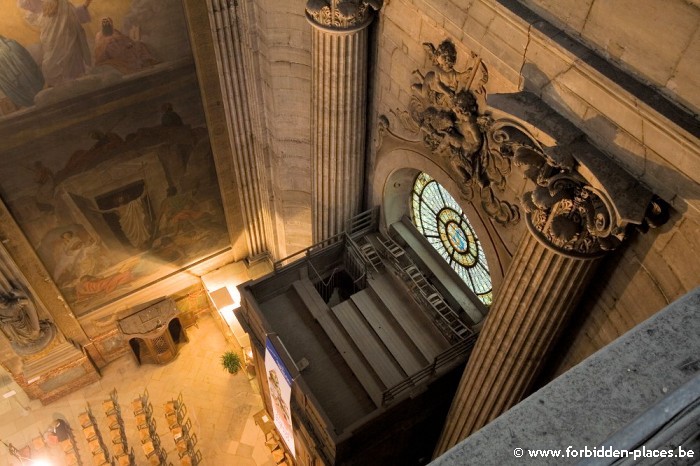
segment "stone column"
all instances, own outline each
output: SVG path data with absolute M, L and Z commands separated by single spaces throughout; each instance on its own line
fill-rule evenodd
M 525 211 L 529 232 L 521 242 L 488 315 L 460 382 L 435 453 L 437 457 L 520 401 L 529 391 L 534 380 L 555 343 L 556 338 L 576 307 L 603 256 L 622 243 L 628 223 L 651 225 L 661 217 L 661 207 L 644 188 L 611 164 L 600 163 L 582 151 L 578 161 L 545 159 L 530 147 L 513 145 L 513 161 L 530 166 L 529 175 L 536 184 L 535 189 L 523 196 L 522 205 Z M 625 196 L 625 188 L 632 194 Z M 601 185 L 611 189 L 602 190 Z
M 364 172 L 368 37 L 368 27 L 381 3 L 352 0 L 309 0 L 306 7 L 307 18 L 312 26 L 312 195 L 313 239 L 315 243 L 343 231 L 347 220 L 360 212 Z
M 486 424 L 518 402 L 526 393 L 553 345 L 557 334 L 578 302 L 600 259 L 580 259 L 564 256 L 546 247 L 530 234 L 526 234 L 513 259 L 498 295 L 487 317 L 458 388 L 436 451 L 438 456 Z

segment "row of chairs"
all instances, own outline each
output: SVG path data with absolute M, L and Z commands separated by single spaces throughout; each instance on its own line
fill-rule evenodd
M 93 464 L 96 466 L 111 465 L 110 459 L 99 429 L 90 407 L 88 403 L 85 411 L 78 415 L 78 419 L 81 426 L 84 437 L 88 444 L 88 447 L 92 455 Z
M 198 465 L 202 459 L 201 451 L 195 449 L 198 440 L 196 434 L 192 431 L 191 422 L 191 418 L 186 418 L 187 412 L 187 408 L 180 393 L 176 399 L 168 401 L 164 406 L 166 420 L 175 443 L 182 466 L 189 466 Z
M 129 449 L 125 432 L 123 418 L 121 412 L 121 408 L 118 401 L 118 395 L 115 388 L 110 393 L 110 398 L 103 401 L 102 405 L 104 413 L 107 419 L 114 458 L 114 462 L 119 466 L 134 466 L 135 464 L 133 449 Z
M 138 430 L 142 449 L 150 465 L 154 466 L 167 465 L 167 453 L 161 444 L 157 429 L 156 421 L 153 416 L 153 408 L 149 398 L 148 390 L 146 389 L 142 394 L 132 401 L 132 407 L 133 413 L 136 418 L 137 430 Z

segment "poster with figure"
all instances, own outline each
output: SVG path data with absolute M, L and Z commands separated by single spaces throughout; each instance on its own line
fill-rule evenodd
M 266 341 L 265 364 L 268 386 L 273 409 L 273 414 L 275 426 L 280 434 L 291 454 L 295 457 L 295 448 L 290 403 L 292 378 L 269 338 Z

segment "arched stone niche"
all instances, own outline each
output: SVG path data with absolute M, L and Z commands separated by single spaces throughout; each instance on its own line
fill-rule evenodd
M 411 217 L 411 195 L 415 179 L 420 172 L 427 173 L 448 191 L 455 198 L 473 226 L 484 250 L 488 262 L 495 296 L 510 261 L 511 256 L 495 226 L 488 219 L 481 210 L 471 202 L 466 201 L 459 196 L 459 186 L 446 171 L 420 151 L 413 148 L 403 147 L 379 152 L 370 181 L 371 190 L 370 205 L 381 206 L 381 216 L 380 221 L 383 228 L 387 228 L 392 224 L 401 220 L 403 216 Z M 524 226 L 520 225 L 517 229 L 524 233 Z

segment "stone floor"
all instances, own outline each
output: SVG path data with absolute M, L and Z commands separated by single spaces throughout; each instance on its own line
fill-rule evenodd
M 124 423 L 128 444 L 133 449 L 137 465 L 146 464 L 146 458 L 140 447 L 135 418 L 131 411 L 131 401 L 147 388 L 157 424 L 157 432 L 173 466 L 180 464 L 173 439 L 165 421 L 164 404 L 181 393 L 198 440 L 197 446 L 206 465 L 269 466 L 275 465 L 262 433 L 253 420 L 253 415 L 263 408 L 255 380 L 242 371 L 235 375 L 230 375 L 222 369 L 219 360 L 223 351 L 230 347 L 211 316 L 201 315 L 197 325 L 186 329 L 190 342 L 182 347 L 176 360 L 164 366 L 149 365 L 137 366 L 133 358 L 126 356 L 108 365 L 103 371 L 100 381 L 46 406 L 36 401 L 29 401 L 23 393 L 0 400 L 0 439 L 19 448 L 29 444 L 33 438 L 46 431 L 54 419 L 62 418 L 72 425 L 83 465 L 92 465 L 92 459 L 78 423 L 78 414 L 84 411 L 88 402 L 104 438 L 109 432 L 101 402 L 108 399 L 111 390 L 116 389 Z M 53 465 L 65 465 L 63 454 L 58 446 L 49 446 L 44 451 Z M 0 444 L 0 465 L 19 464 Z M 12 383 L 3 388 L 3 394 L 17 386 Z

